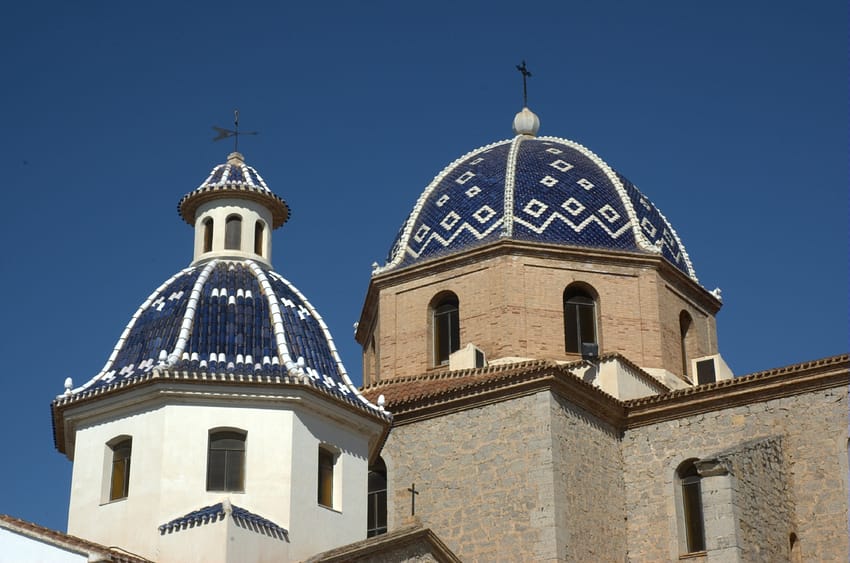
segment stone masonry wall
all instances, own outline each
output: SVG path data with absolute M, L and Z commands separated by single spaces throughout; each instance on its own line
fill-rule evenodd
M 626 551 L 624 493 L 620 447 L 617 432 L 608 425 L 547 391 L 394 428 L 384 449 L 390 490 L 391 529 L 409 521 L 411 502 L 410 484 L 416 483 L 416 516 L 424 526 L 431 528 L 463 561 L 622 561 Z
M 626 551 L 625 509 L 623 502 L 624 486 L 619 436 L 615 429 L 574 406 L 562 398 L 552 394 L 552 418 L 555 512 L 557 531 L 558 561 L 580 561 L 623 562 Z
M 765 554 L 786 553 L 791 532 L 798 537 L 804 560 L 847 561 L 848 551 L 848 388 L 844 387 L 817 391 L 662 422 L 628 430 L 623 438 L 623 449 L 629 561 L 653 561 L 676 560 L 680 554 L 673 478 L 677 465 L 690 458 L 707 458 L 755 439 L 777 437 L 781 439 L 781 463 L 768 452 L 741 455 L 732 463 L 738 482 L 737 496 L 743 518 L 751 521 L 741 523 L 742 541 L 759 543 L 757 553 L 754 546 L 748 546 L 747 560 L 772 560 Z M 789 507 L 785 508 L 779 492 L 769 490 L 781 477 L 785 471 Z M 786 529 L 764 530 L 764 526 L 781 526 L 783 511 L 788 511 L 790 522 Z M 777 511 L 772 515 L 759 515 L 762 510 Z
M 793 505 L 791 501 L 785 461 L 786 457 L 781 446 L 781 437 L 745 443 L 734 451 L 724 453 L 717 456 L 729 466 L 733 485 L 733 502 L 738 518 L 737 524 L 743 561 L 780 561 L 789 559 L 789 534 L 793 527 Z
M 552 493 L 552 445 L 550 433 L 550 393 L 540 393 L 396 427 L 392 431 L 382 454 L 388 466 L 389 525 L 392 530 L 410 520 L 411 494 L 407 489 L 414 483 L 419 494 L 416 498 L 416 517 L 424 527 L 429 527 L 462 561 L 556 561 L 554 514 L 554 501 Z

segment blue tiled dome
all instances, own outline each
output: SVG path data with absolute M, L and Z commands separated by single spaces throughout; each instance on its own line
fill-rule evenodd
M 155 290 L 133 315 L 101 371 L 82 386 L 75 388 L 70 380 L 66 381 L 66 391 L 60 400 L 69 400 L 157 377 L 185 377 L 198 380 L 307 385 L 344 401 L 380 411 L 361 395 L 346 373 L 329 331 L 318 312 L 294 286 L 272 268 L 255 249 L 255 241 L 251 241 L 248 250 L 241 246 L 231 250 L 232 256 L 216 256 L 212 248 L 201 251 L 197 247 L 194 261 Z M 216 166 L 201 185 L 181 199 L 178 209 L 185 220 L 194 226 L 199 206 L 204 204 L 207 211 L 220 205 L 228 210 L 234 199 L 250 200 L 265 207 L 273 216 L 273 227 L 278 227 L 288 218 L 289 208 L 283 200 L 272 192 L 255 169 L 245 164 L 241 154 L 231 152 L 226 163 Z M 206 234 L 206 225 L 195 225 Z
M 632 183 L 609 167 L 601 158 L 577 143 L 559 138 L 518 135 L 511 140 L 502 141 L 474 150 L 449 165 L 427 186 L 398 234 L 384 266 L 376 269 L 376 273 L 404 267 L 504 238 L 585 247 L 659 254 L 696 281 L 696 275 L 684 247 L 668 221 Z
M 256 169 L 246 164 L 241 153 L 234 152 L 229 155 L 226 163 L 215 166 L 208 176 L 198 188 L 183 197 L 178 204 L 178 212 L 188 224 L 194 225 L 196 211 L 202 203 L 228 195 L 256 201 L 266 206 L 272 213 L 273 228 L 277 228 L 287 221 L 290 215 L 290 210 L 285 201 L 271 191 Z
M 342 398 L 351 398 L 357 394 L 339 357 L 330 334 L 320 315 L 297 289 L 279 274 L 252 261 L 212 261 L 187 268 L 172 277 L 153 292 L 134 314 L 101 372 L 87 383 L 72 392 L 77 393 L 136 378 L 156 368 L 199 373 L 222 373 L 260 378 L 288 376 L 305 380 L 325 391 Z

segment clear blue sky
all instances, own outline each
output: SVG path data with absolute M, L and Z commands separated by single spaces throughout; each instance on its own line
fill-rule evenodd
M 213 124 L 228 127 L 238 106 L 243 128 L 262 132 L 239 143 L 241 151 L 294 210 L 290 222 L 274 234 L 274 264 L 322 313 L 355 380 L 360 381 L 359 350 L 352 336 L 374 261 L 383 261 L 396 232 L 425 185 L 451 160 L 479 146 L 511 136 L 510 123 L 521 105 L 521 82 L 514 65 L 526 58 L 530 69 L 529 104 L 542 120 L 541 133 L 582 142 L 635 183 L 674 224 L 705 288 L 722 287 L 724 306 L 717 319 L 721 352 L 737 375 L 848 351 L 848 10 L 847 1 L 589 2 L 470 2 L 11 2 L 0 20 L 3 217 L 0 234 L 4 242 L 0 352 L 3 361 L 0 421 L 6 434 L 0 470 L 0 511 L 65 530 L 71 463 L 54 450 L 48 405 L 69 375 L 79 384 L 100 370 L 130 316 L 153 289 L 191 260 L 193 230 L 178 217 L 175 204 L 232 150 L 228 143 L 211 143 Z

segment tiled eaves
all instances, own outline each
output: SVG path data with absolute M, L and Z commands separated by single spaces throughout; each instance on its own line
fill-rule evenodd
M 254 187 L 243 184 L 222 185 L 224 186 L 201 187 L 187 194 L 178 202 L 177 209 L 180 216 L 189 224 L 194 226 L 197 208 L 206 201 L 223 197 L 233 196 L 254 201 L 268 207 L 272 214 L 272 228 L 276 229 L 285 223 L 291 216 L 291 211 L 288 205 L 282 198 L 270 191 L 258 187 Z
M 0 514 L 0 527 L 36 540 L 42 542 L 86 556 L 91 561 L 105 561 L 117 563 L 152 563 L 151 561 L 142 557 L 123 551 L 118 548 L 110 547 L 87 540 L 4 514 Z
M 412 544 L 421 543 L 427 544 L 431 554 L 438 563 L 460 563 L 460 559 L 447 547 L 431 529 L 423 527 L 419 524 L 411 524 L 390 531 L 386 533 L 375 536 L 318 554 L 308 559 L 303 563 L 342 563 L 352 561 L 366 561 L 371 560 L 370 556 L 379 556 L 405 547 Z
M 253 530 L 281 540 L 289 541 L 289 535 L 288 530 L 269 520 L 238 506 L 233 505 L 228 501 L 204 507 L 172 520 L 159 526 L 160 534 L 173 533 L 226 519 L 229 514 L 240 527 Z
M 386 426 L 385 433 L 389 431 L 389 424 L 392 420 L 392 415 L 387 411 L 380 411 L 366 405 L 355 396 L 346 396 L 328 392 L 326 388 L 305 375 L 295 377 L 288 375 L 260 376 L 247 374 L 194 372 L 174 370 L 164 370 L 156 368 L 148 372 L 128 380 L 121 380 L 111 384 L 68 396 L 59 396 L 51 404 L 54 439 L 54 445 L 60 452 L 65 453 L 65 428 L 62 422 L 64 411 L 69 408 L 99 400 L 105 397 L 160 383 L 194 384 L 201 385 L 225 385 L 237 387 L 270 388 L 281 388 L 292 387 L 306 390 L 332 400 L 344 408 L 377 420 Z
M 363 394 L 373 401 L 381 394 L 385 395 L 387 408 L 394 416 L 393 425 L 402 425 L 550 389 L 569 399 L 573 403 L 606 420 L 621 431 L 650 424 L 761 401 L 850 384 L 850 362 L 846 354 L 764 371 L 728 380 L 622 402 L 577 377 L 571 370 L 582 363 L 561 364 L 546 359 L 452 372 L 443 372 L 382 382 L 363 389 Z
M 540 368 L 557 367 L 578 380 L 603 393 L 600 389 L 583 381 L 572 372 L 573 369 L 592 365 L 589 361 L 583 359 L 570 362 L 558 362 L 551 360 L 531 360 L 507 364 L 500 364 L 479 368 L 451 371 L 439 371 L 422 375 L 399 378 L 377 383 L 363 389 L 363 393 L 373 404 L 385 389 L 395 395 L 387 398 L 387 406 L 403 406 L 408 403 L 420 402 L 441 394 L 469 387 L 477 387 L 498 379 Z M 670 389 L 621 354 L 615 352 L 600 355 L 596 363 L 616 360 L 632 369 L 636 377 L 660 393 L 669 393 Z M 403 387 L 403 394 L 394 392 Z
M 580 379 L 570 369 L 583 364 L 583 360 L 566 365 L 549 360 L 528 361 L 453 372 L 444 372 L 409 378 L 404 378 L 374 385 L 363 390 L 364 395 L 373 400 L 380 394 L 385 394 L 387 410 L 393 413 L 393 425 L 402 425 L 487 404 L 499 402 L 549 389 L 569 398 L 575 404 L 619 426 L 624 414 L 621 402 L 594 386 Z
M 843 354 L 762 371 L 731 379 L 674 391 L 659 395 L 625 401 L 627 429 L 707 412 L 820 390 L 850 385 L 850 356 Z

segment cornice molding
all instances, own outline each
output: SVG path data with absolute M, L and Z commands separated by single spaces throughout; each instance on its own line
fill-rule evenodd
M 363 390 L 369 396 L 388 392 L 386 408 L 394 414 L 393 426 L 402 426 L 537 393 L 548 390 L 607 422 L 621 432 L 647 425 L 764 401 L 834 388 L 850 388 L 850 361 L 846 354 L 760 372 L 729 380 L 627 401 L 620 401 L 581 379 L 569 370 L 577 364 L 558 364 L 552 361 L 534 361 L 517 364 L 451 373 L 433 374 L 380 383 Z M 418 383 L 426 385 L 456 379 L 457 385 L 418 393 L 398 400 L 393 399 L 391 390 Z M 471 378 L 465 386 L 462 381 L 465 377 Z

